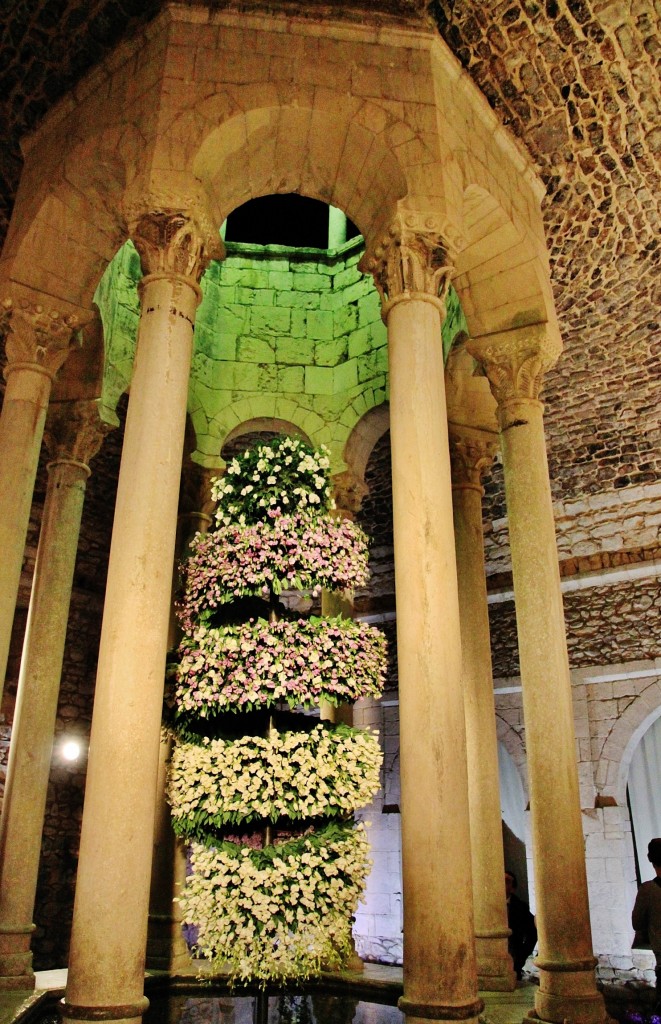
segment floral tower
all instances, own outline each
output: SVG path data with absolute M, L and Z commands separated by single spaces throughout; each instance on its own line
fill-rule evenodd
M 287 608 L 283 596 L 299 590 L 317 597 L 322 588 L 343 592 L 367 581 L 367 538 L 354 523 L 333 517 L 327 451 L 314 452 L 298 439 L 285 438 L 248 450 L 230 462 L 224 477 L 214 483 L 212 495 L 217 502 L 215 530 L 195 536 L 184 571 L 180 619 L 184 635 L 179 648 L 173 728 L 176 738 L 168 782 L 175 832 L 190 842 L 190 872 L 180 899 L 184 920 L 195 926 L 197 953 L 227 967 L 235 979 L 265 981 L 308 976 L 323 967 L 340 967 L 350 952 L 351 919 L 364 889 L 369 863 L 365 829 L 353 821 L 353 811 L 369 802 L 379 787 L 381 753 L 377 736 L 370 732 L 320 721 L 313 713 L 322 701 L 334 705 L 381 693 L 385 677 L 385 639 L 376 628 L 344 618 L 303 617 Z

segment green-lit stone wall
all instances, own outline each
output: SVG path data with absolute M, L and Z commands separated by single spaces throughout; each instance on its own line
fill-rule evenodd
M 388 400 L 387 333 L 381 318 L 379 298 L 371 279 L 357 270 L 363 244 L 359 239 L 334 252 L 239 245 L 230 245 L 225 261 L 212 263 L 202 279 L 203 300 L 197 316 L 188 409 L 196 436 L 195 460 L 210 466 L 219 465 L 219 453 L 228 434 L 241 424 L 260 418 L 275 418 L 291 423 L 304 432 L 315 446 L 324 443 L 331 449 L 334 472 L 343 468 L 342 453 L 351 430 L 366 412 Z M 120 250 L 101 281 L 95 297 L 103 319 L 106 347 L 103 404 L 110 411 L 130 383 L 139 311 L 137 284 L 141 274 L 138 256 L 130 242 Z M 446 355 L 456 334 L 467 329 L 456 295 L 452 292 L 442 336 Z

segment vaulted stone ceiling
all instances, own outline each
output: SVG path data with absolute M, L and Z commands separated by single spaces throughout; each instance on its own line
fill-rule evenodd
M 648 482 L 661 476 L 660 414 L 661 340 L 658 317 L 661 289 L 658 270 L 661 127 L 658 66 L 661 47 L 659 0 L 434 0 L 428 8 L 424 0 L 376 0 L 361 4 L 346 0 L 332 4 L 312 1 L 305 6 L 310 15 L 328 16 L 330 11 L 361 20 L 366 8 L 383 19 L 432 17 L 439 31 L 504 122 L 528 148 L 547 187 L 544 210 L 555 297 L 566 347 L 561 363 L 549 374 L 546 389 L 550 461 L 557 494 L 585 493 Z M 163 4 L 158 0 L 4 0 L 0 57 L 0 129 L 4 144 L 0 152 L 0 238 L 4 236 L 20 173 L 19 137 L 34 128 L 48 108 L 112 47 L 155 14 Z M 302 8 L 302 4 L 245 0 L 242 8 Z M 209 6 L 231 6 L 217 0 Z

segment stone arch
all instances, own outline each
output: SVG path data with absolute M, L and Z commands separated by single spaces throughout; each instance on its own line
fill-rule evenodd
M 646 686 L 644 690 L 634 698 L 627 708 L 617 718 L 602 748 L 595 775 L 596 786 L 599 797 L 614 800 L 617 805 L 626 806 L 626 790 L 630 765 L 635 750 L 645 732 L 661 715 L 661 678 L 657 678 Z
M 459 295 L 471 336 L 475 338 L 536 323 L 549 323 L 554 331 L 558 331 L 544 248 L 532 240 L 530 226 L 509 215 L 504 207 L 489 190 L 475 183 L 468 183 L 464 189 L 462 207 L 462 232 L 463 244 L 456 258 L 456 274 L 452 282 Z
M 375 105 L 332 94 L 323 106 L 310 99 L 300 105 L 276 105 L 253 108 L 229 117 L 206 135 L 192 162 L 192 171 L 205 187 L 221 223 L 230 211 L 250 199 L 269 194 L 296 192 L 341 208 L 356 224 L 366 238 L 379 234 L 394 215 L 398 201 L 406 195 L 407 185 L 403 169 L 383 135 L 384 112 Z
M 224 439 L 221 449 L 234 440 L 246 434 L 262 432 L 271 432 L 298 438 L 309 444 L 311 438 L 293 422 L 273 417 L 258 417 L 251 420 L 243 422 L 229 432 Z
M 497 738 L 510 755 L 520 776 L 527 800 L 529 800 L 529 792 L 526 751 L 522 737 L 502 718 L 496 713 L 496 724 Z
M 85 314 L 91 309 L 94 292 L 104 270 L 127 237 L 122 211 L 122 200 L 127 184 L 127 160 L 135 160 L 140 144 L 136 131 L 129 126 L 91 135 L 69 145 L 63 158 L 52 156 L 44 166 L 40 145 L 28 151 L 24 173 L 3 253 L 2 282 L 13 291 L 25 288 L 52 298 L 55 305 Z
M 323 443 L 325 439 L 319 436 L 324 430 L 325 425 L 323 419 L 312 411 L 276 394 L 266 392 L 259 395 L 255 394 L 227 405 L 221 414 L 210 423 L 201 404 L 188 410 L 198 442 L 198 450 L 194 456 L 196 462 L 217 466 L 221 463 L 220 452 L 229 439 L 239 436 L 248 430 L 283 429 L 288 433 L 301 437 L 314 446 Z M 201 438 L 209 438 L 202 452 L 199 446 Z M 213 427 L 213 438 L 209 437 L 209 428 Z
M 371 454 L 376 444 L 389 429 L 390 423 L 388 402 L 371 408 L 360 418 L 351 431 L 347 439 L 344 449 L 344 460 L 350 473 L 357 480 L 364 485 L 366 468 Z

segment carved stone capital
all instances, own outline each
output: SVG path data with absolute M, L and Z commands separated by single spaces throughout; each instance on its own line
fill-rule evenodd
M 8 364 L 5 370 L 5 377 L 18 367 L 29 365 L 39 369 L 52 379 L 65 361 L 69 353 L 76 343 L 74 332 L 78 324 L 77 317 L 21 299 L 20 304 L 7 308 L 8 330 L 6 340 L 6 352 Z
M 345 518 L 354 518 L 359 511 L 363 500 L 369 490 L 366 484 L 349 469 L 332 477 L 333 492 L 337 513 Z
M 141 260 L 144 275 L 160 274 L 173 275 L 192 279 L 197 284 L 213 255 L 209 253 L 204 235 L 194 220 L 184 213 L 159 211 L 141 215 L 132 226 L 131 236 Z
M 479 490 L 482 494 L 481 478 L 483 473 L 491 464 L 498 449 L 498 438 L 468 434 L 464 431 L 458 432 L 450 426 L 449 441 L 452 485 L 453 489 L 469 488 Z
M 113 428 L 112 424 L 103 421 L 100 416 L 98 403 L 93 399 L 83 401 L 57 402 L 49 405 L 44 434 L 44 441 L 53 463 L 65 461 L 87 466 L 100 449 L 106 435 Z
M 547 324 L 537 324 L 466 341 L 466 349 L 483 367 L 499 407 L 499 414 L 504 405 L 515 400 L 538 401 L 544 373 L 557 359 L 561 351 L 560 341 L 549 329 Z
M 360 270 L 372 274 L 383 305 L 384 319 L 394 303 L 407 298 L 428 299 L 437 305 L 443 318 L 445 314 L 445 299 L 453 272 L 448 239 L 444 231 L 446 225 L 432 216 L 425 217 L 411 214 L 398 216 L 392 223 L 387 233 L 361 261 Z

